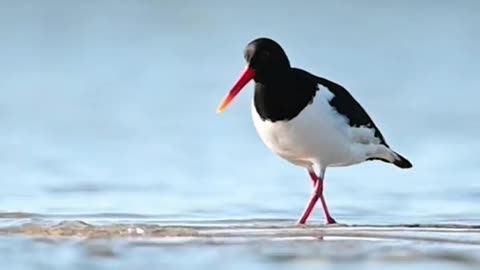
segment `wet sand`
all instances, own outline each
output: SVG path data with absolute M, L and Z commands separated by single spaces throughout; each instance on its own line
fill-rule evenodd
M 302 226 L 294 225 L 272 225 L 275 221 L 269 220 L 229 221 L 221 221 L 187 225 L 188 221 L 182 222 L 177 221 L 180 225 L 176 225 L 171 221 L 165 221 L 166 225 L 146 223 L 136 223 L 134 219 L 126 223 L 99 225 L 78 220 L 72 220 L 60 221 L 39 219 L 32 222 L 23 222 L 19 225 L 7 225 L 0 229 L 0 235 L 15 235 L 45 238 L 68 238 L 72 237 L 88 239 L 109 238 L 113 239 L 122 238 L 133 240 L 138 239 L 143 240 L 147 239 L 161 243 L 176 242 L 197 242 L 221 240 L 224 244 L 262 240 L 286 240 L 290 241 L 301 240 L 317 241 L 322 240 L 340 240 L 345 239 L 367 241 L 416 241 L 463 245 L 480 246 L 480 226 L 474 225 L 448 224 L 429 224 L 369 225 L 310 225 Z M 288 222 L 279 221 L 280 224 Z
M 210 265 L 228 265 L 229 270 L 246 267 L 263 269 L 276 266 L 288 267 L 343 264 L 344 269 L 352 265 L 375 265 L 385 267 L 409 266 L 414 267 L 432 266 L 476 268 L 480 263 L 480 226 L 456 224 L 413 224 L 383 225 L 343 225 L 325 226 L 321 225 L 295 226 L 293 220 L 229 220 L 207 221 L 163 221 L 139 217 L 119 218 L 92 216 L 82 218 L 49 217 L 20 213 L 2 214 L 0 234 L 4 240 L 47 244 L 46 249 L 68 249 L 74 254 L 78 254 L 78 260 L 85 262 L 97 262 L 106 258 L 113 261 L 137 260 L 152 252 L 157 254 L 150 260 L 149 266 L 167 265 L 179 268 L 197 266 L 206 267 Z M 186 253 L 199 262 L 180 261 Z M 125 264 L 132 267 L 134 263 L 129 262 Z

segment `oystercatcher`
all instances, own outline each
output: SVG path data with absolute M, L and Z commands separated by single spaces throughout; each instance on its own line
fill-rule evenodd
M 260 137 L 270 150 L 291 163 L 307 169 L 314 186 L 314 193 L 298 224 L 306 224 L 314 209 L 316 203 L 320 198 L 327 224 L 337 223 L 330 214 L 323 193 L 325 172 L 328 167 L 349 166 L 371 160 L 377 160 L 393 164 L 400 168 L 411 168 L 412 164 L 405 158 L 390 148 L 382 134 L 368 114 L 344 87 L 330 80 L 316 76 L 304 70 L 292 66 L 283 48 L 274 40 L 267 38 L 259 38 L 250 42 L 245 49 L 244 56 L 247 63 L 246 70 L 232 89 L 220 107 L 218 112 L 224 112 L 244 87 L 253 79 L 255 82 L 251 113 L 255 127 Z

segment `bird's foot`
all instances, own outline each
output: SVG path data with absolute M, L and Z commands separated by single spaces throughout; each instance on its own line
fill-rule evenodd
M 330 225 L 337 224 L 336 220 L 330 216 L 329 216 L 327 217 L 326 218 L 326 225 Z
M 331 217 L 327 217 L 326 220 L 325 225 L 336 225 L 338 224 L 335 219 Z M 297 225 L 300 226 L 308 226 L 307 222 L 305 221 L 307 220 L 301 220 L 297 222 Z

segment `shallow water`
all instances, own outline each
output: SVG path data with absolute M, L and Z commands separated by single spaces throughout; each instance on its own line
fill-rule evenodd
M 480 149 L 480 126 L 475 124 L 480 115 L 477 105 L 480 63 L 479 3 L 475 1 L 406 1 L 397 3 L 340 1 L 279 2 L 274 6 L 248 0 L 240 2 L 206 1 L 122 1 L 104 1 L 68 3 L 63 1 L 0 1 L 0 234 L 1 268 L 44 269 L 232 268 L 237 269 L 318 268 L 319 264 L 339 269 L 377 267 L 392 269 L 408 267 L 414 269 L 468 267 L 478 265 L 477 231 L 480 224 L 480 161 L 476 154 Z M 414 162 L 413 170 L 401 170 L 380 162 L 327 171 L 325 192 L 334 217 L 346 226 L 324 229 L 320 211 L 313 217 L 312 228 L 292 228 L 308 201 L 312 187 L 307 173 L 272 155 L 259 139 L 250 120 L 251 89 L 246 91 L 224 116 L 214 112 L 244 67 L 242 51 L 247 41 L 266 34 L 283 44 L 293 64 L 341 83 L 366 107 L 393 148 Z
M 126 220 L 124 216 L 116 217 L 122 221 L 98 221 L 86 222 L 74 219 L 57 221 L 59 217 L 28 218 L 25 214 L 19 219 L 9 215 L 0 230 L 1 243 L 0 249 L 7 262 L 6 266 L 44 267 L 51 269 L 62 268 L 67 266 L 71 269 L 100 269 L 106 267 L 133 269 L 137 267 L 166 267 L 174 269 L 211 268 L 241 269 L 246 268 L 260 269 L 271 268 L 294 269 L 324 266 L 348 269 L 375 267 L 394 269 L 407 266 L 431 267 L 446 269 L 453 266 L 468 269 L 476 269 L 480 263 L 480 226 L 468 226 L 456 224 L 444 225 L 429 225 L 409 224 L 386 226 L 356 225 L 314 226 L 299 227 L 291 225 L 294 220 L 261 220 L 192 222 L 179 220 L 167 221 L 144 217 L 141 223 L 137 218 Z M 52 260 L 52 254 L 56 259 Z

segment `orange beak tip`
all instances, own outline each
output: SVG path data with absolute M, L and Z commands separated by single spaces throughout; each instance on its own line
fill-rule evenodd
M 225 103 L 225 101 L 217 110 L 217 114 L 222 114 L 226 111 L 227 107 Z
M 245 86 L 245 85 L 255 77 L 255 73 L 252 69 L 248 68 L 247 68 L 238 81 L 229 93 L 217 111 L 220 114 L 225 112 L 230 106 L 235 98 Z

